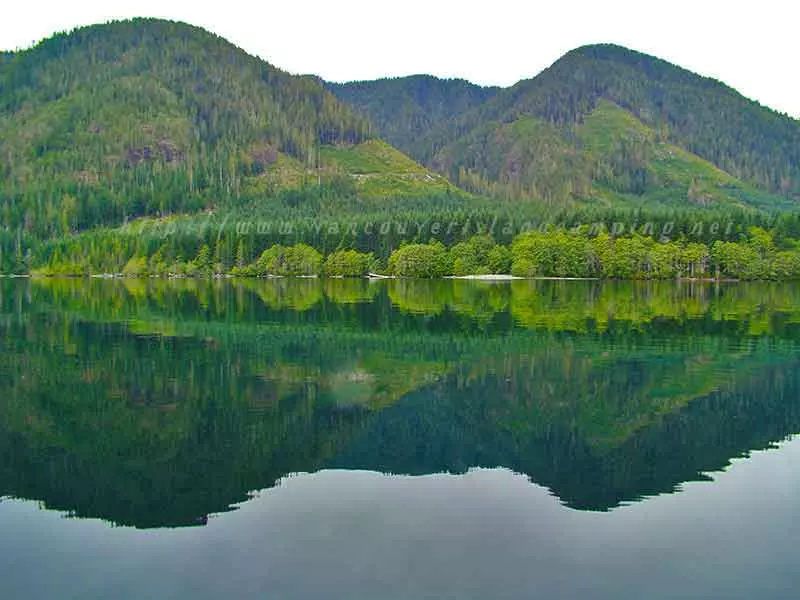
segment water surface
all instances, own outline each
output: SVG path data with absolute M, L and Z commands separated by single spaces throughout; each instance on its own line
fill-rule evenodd
M 800 288 L 788 285 L 562 282 L 370 281 L 125 281 L 39 280 L 0 282 L 0 573 L 5 598 L 221 598 L 247 596 L 278 598 L 696 597 L 715 598 L 785 597 L 796 589 L 800 514 L 800 371 Z

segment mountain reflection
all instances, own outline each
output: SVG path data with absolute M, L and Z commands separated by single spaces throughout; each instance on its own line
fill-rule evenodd
M 582 510 L 605 510 L 652 495 L 671 492 L 753 450 L 765 448 L 800 431 L 800 290 L 794 286 L 568 282 L 523 282 L 489 285 L 477 282 L 298 280 L 227 282 L 183 281 L 58 281 L 0 282 L 0 495 L 41 500 L 47 508 L 143 528 L 199 525 L 287 475 L 332 467 L 417 475 L 443 471 L 461 473 L 472 467 L 507 467 L 550 489 L 567 506 Z

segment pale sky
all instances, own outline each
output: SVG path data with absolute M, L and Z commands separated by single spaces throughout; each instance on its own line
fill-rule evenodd
M 445 77 L 461 77 L 478 83 L 507 86 L 538 73 L 570 49 L 589 43 L 612 42 L 658 56 L 701 74 L 718 78 L 743 94 L 777 110 L 800 118 L 800 4 L 793 0 L 675 0 L 653 3 L 642 0 L 554 0 L 540 1 L 488 0 L 483 2 L 443 0 L 403 0 L 389 3 L 376 0 L 264 0 L 257 2 L 230 0 L 219 3 L 188 1 L 44 0 L 37 2 L 9 2 L 0 21 L 0 48 L 10 50 L 28 47 L 54 32 L 114 19 L 142 16 L 170 18 L 204 27 L 277 66 L 294 73 L 315 73 L 332 82 L 424 73 Z

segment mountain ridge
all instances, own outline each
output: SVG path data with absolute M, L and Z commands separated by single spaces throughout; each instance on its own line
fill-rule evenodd
M 661 59 L 613 44 L 591 44 L 574 49 L 534 77 L 498 91 L 484 102 L 463 113 L 436 123 L 407 150 L 412 156 L 446 174 L 456 183 L 474 191 L 516 197 L 533 196 L 541 186 L 533 173 L 507 173 L 485 160 L 497 145 L 484 140 L 480 153 L 466 150 L 474 147 L 475 138 L 508 138 L 507 126 L 524 118 L 539 119 L 546 128 L 556 126 L 555 136 L 565 141 L 568 154 L 580 154 L 582 149 L 573 143 L 574 130 L 604 99 L 631 113 L 667 142 L 711 163 L 744 183 L 737 193 L 744 197 L 753 196 L 753 205 L 785 204 L 782 208 L 791 207 L 800 195 L 800 121 L 748 99 L 732 88 L 713 78 L 701 76 Z M 546 195 L 555 197 L 559 202 L 583 199 L 595 182 L 593 166 L 588 165 L 578 179 L 570 181 L 568 174 L 575 166 L 566 162 L 557 177 L 570 191 L 565 193 L 547 185 Z M 517 144 L 494 162 L 501 162 L 510 154 L 526 154 L 531 148 Z M 556 157 L 545 155 L 546 160 L 559 162 L 559 150 L 550 148 Z M 783 197 L 785 201 L 764 196 L 758 191 Z M 678 195 L 689 196 L 689 185 Z M 486 181 L 480 185 L 474 184 L 478 178 Z M 604 195 L 592 190 L 595 197 Z
M 318 189 L 317 198 L 421 198 L 435 209 L 437 195 L 461 190 L 491 199 L 528 202 L 563 209 L 590 204 L 617 209 L 718 207 L 794 211 L 800 198 L 800 121 L 765 108 L 714 79 L 702 77 L 660 59 L 608 43 L 574 49 L 538 75 L 507 88 L 482 87 L 462 79 L 444 79 L 423 75 L 335 85 L 310 75 L 292 75 L 202 28 L 162 19 L 134 19 L 80 28 L 52 36 L 28 49 L 0 55 L 0 221 L 5 231 L 47 238 L 100 226 L 115 226 L 142 216 L 159 216 L 271 203 L 284 191 Z M 291 200 L 303 203 L 303 193 Z

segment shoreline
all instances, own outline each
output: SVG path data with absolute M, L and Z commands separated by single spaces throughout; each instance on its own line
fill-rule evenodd
M 472 275 L 450 276 L 445 277 L 442 279 L 459 280 L 489 281 L 505 281 L 522 280 L 527 278 L 525 278 L 508 274 L 485 274 L 481 275 Z
M 750 282 L 769 283 L 794 283 L 798 280 L 769 280 L 765 279 L 751 280 L 706 277 L 702 278 L 680 277 L 665 279 L 619 279 L 595 277 L 519 276 L 507 274 L 479 274 L 430 278 L 408 277 L 370 273 L 364 276 L 288 275 L 245 276 L 232 274 L 192 275 L 173 274 L 155 275 L 129 275 L 118 273 L 75 274 L 0 274 L 0 279 L 29 279 L 33 280 L 54 279 L 136 280 L 146 280 L 150 279 L 167 280 L 268 280 L 288 279 L 309 280 L 365 280 L 371 282 L 387 280 L 424 281 L 470 281 L 493 282 L 536 281 L 606 282 L 642 282 L 709 283 L 746 283 Z

